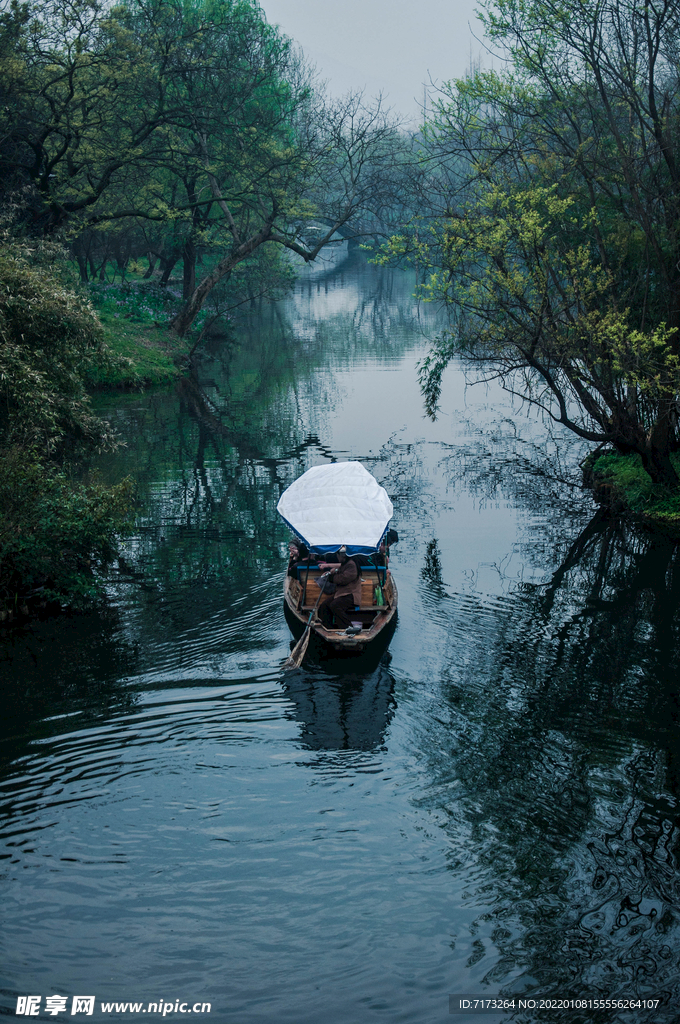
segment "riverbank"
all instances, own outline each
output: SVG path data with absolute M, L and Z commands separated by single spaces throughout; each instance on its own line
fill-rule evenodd
M 637 519 L 680 537 L 680 489 L 670 491 L 655 485 L 643 468 L 639 455 L 622 455 L 613 451 L 589 456 L 584 465 L 584 483 L 592 489 L 595 499 L 615 511 L 627 511 Z M 680 474 L 680 455 L 674 453 L 670 458 Z
M 150 289 L 143 290 L 118 288 L 109 286 L 104 289 L 92 289 L 91 294 L 99 318 L 103 326 L 105 343 L 113 358 L 108 366 L 91 367 L 86 378 L 90 390 L 109 390 L 157 386 L 172 383 L 179 375 L 188 358 L 191 346 L 188 338 L 182 338 L 164 326 L 167 316 L 159 307 L 160 303 Z
M 114 449 L 116 442 L 110 423 L 94 414 L 87 393 L 99 387 L 166 382 L 176 375 L 182 344 L 163 329 L 153 338 L 146 308 L 141 316 L 128 304 L 99 293 L 101 310 L 96 310 L 81 290 L 70 286 L 63 250 L 51 243 L 32 243 L 6 238 L 0 262 L 0 394 L 2 409 L 0 420 L 0 622 L 28 617 L 54 607 L 89 607 L 102 593 L 96 570 L 115 558 L 119 536 L 131 527 L 134 515 L 133 485 L 124 469 L 114 484 L 100 484 L 95 475 L 82 481 L 82 458 L 92 458 L 94 452 Z
M 104 322 L 106 344 L 114 359 L 112 365 L 106 368 L 95 368 L 88 376 L 88 385 L 93 390 L 119 389 L 165 385 L 173 382 L 181 372 L 182 365 L 188 357 L 189 349 L 186 339 L 182 339 L 166 328 L 122 322 L 112 326 Z

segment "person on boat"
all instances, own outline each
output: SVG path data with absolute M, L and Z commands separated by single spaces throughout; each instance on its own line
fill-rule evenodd
M 382 561 L 379 563 L 386 567 L 389 563 L 389 550 L 392 545 L 398 543 L 399 538 L 397 531 L 393 529 L 389 529 L 386 534 L 380 546 L 379 552 L 382 557 Z
M 331 570 L 329 577 L 336 587 L 336 591 L 320 604 L 318 611 L 319 618 L 327 630 L 332 628 L 334 619 L 337 628 L 345 629 L 351 626 L 351 620 L 350 613 L 356 605 L 361 604 L 361 577 L 359 568 L 355 560 L 347 556 L 346 549 L 343 545 L 333 557 L 337 560 L 332 561 L 320 562 L 319 567 L 323 570 Z
M 288 576 L 295 578 L 297 577 L 297 567 L 300 565 L 309 565 L 311 559 L 310 552 L 304 543 L 296 541 L 289 543 L 289 560 L 287 572 Z
M 360 554 L 352 556 L 360 567 L 375 568 L 379 566 L 387 568 L 389 561 L 389 549 L 392 544 L 396 544 L 399 538 L 396 530 L 390 528 L 387 532 L 381 543 L 377 552 L 371 555 Z

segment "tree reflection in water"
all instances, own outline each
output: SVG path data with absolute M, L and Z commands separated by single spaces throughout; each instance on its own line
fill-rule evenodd
M 467 900 L 490 907 L 476 922 L 480 960 L 490 940 L 501 953 L 480 983 L 499 989 L 566 995 L 643 996 L 680 995 L 677 960 L 680 937 L 679 823 L 678 650 L 680 619 L 680 577 L 678 546 L 668 539 L 598 512 L 569 546 L 564 559 L 545 586 L 522 587 L 507 606 L 501 626 L 498 609 L 488 631 L 483 624 L 489 610 L 479 601 L 477 638 L 471 635 L 466 657 L 452 656 L 444 672 L 441 710 L 429 737 L 433 795 L 422 802 L 445 813 L 451 841 L 450 869 L 458 871 L 475 861 Z M 421 575 L 456 612 L 456 598 L 443 591 L 436 541 L 430 543 Z M 619 1020 L 618 1015 L 553 1011 L 551 1021 Z M 676 1020 L 667 1006 L 655 1020 Z

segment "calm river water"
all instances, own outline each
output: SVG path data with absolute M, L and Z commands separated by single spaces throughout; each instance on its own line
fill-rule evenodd
M 18 997 L 41 994 L 39 1019 L 87 1019 L 71 1013 L 73 995 L 95 996 L 94 1020 L 156 1020 L 148 1004 L 188 1005 L 211 1003 L 199 1019 L 242 1024 L 353 1024 L 462 1021 L 671 1022 L 680 1020 L 680 884 L 678 682 L 680 571 L 672 544 L 598 516 L 589 496 L 573 486 L 584 451 L 566 436 L 554 439 L 494 384 L 467 388 L 462 370 L 449 369 L 439 421 L 424 419 L 416 368 L 436 327 L 434 311 L 414 303 L 411 276 L 349 264 L 299 283 L 289 299 L 265 307 L 237 329 L 237 343 L 215 344 L 191 379 L 169 392 L 119 396 L 103 404 L 127 445 L 99 468 L 111 480 L 130 472 L 139 479 L 139 523 L 108 578 L 108 604 L 98 612 L 16 627 L 1 638 L 5 701 L 0 786 L 1 1000 L 5 1013 L 15 1015 Z M 281 671 L 290 641 L 281 599 L 288 532 L 274 510 L 281 491 L 310 465 L 348 457 L 363 461 L 392 496 L 400 541 L 391 559 L 400 594 L 399 622 L 388 651 L 378 663 L 311 660 L 298 672 Z M 519 1008 L 519 999 L 660 999 L 658 1008 Z M 516 998 L 515 1012 L 450 1018 L 449 995 Z M 141 1002 L 144 1014 L 100 1009 L 104 1001 Z M 47 1013 L 46 996 L 68 997 L 65 1011 Z

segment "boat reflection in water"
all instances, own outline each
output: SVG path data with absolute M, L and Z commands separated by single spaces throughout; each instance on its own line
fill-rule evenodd
M 285 693 L 293 704 L 293 718 L 301 723 L 300 743 L 308 750 L 327 751 L 347 750 L 366 751 L 378 750 L 384 746 L 386 732 L 395 709 L 394 678 L 390 670 L 391 654 L 383 652 L 382 659 L 369 671 L 364 671 L 366 659 L 373 655 L 363 655 L 338 663 L 338 658 L 320 665 L 308 656 L 307 669 L 284 673 L 283 685 Z

